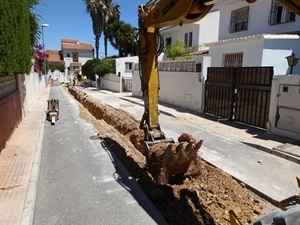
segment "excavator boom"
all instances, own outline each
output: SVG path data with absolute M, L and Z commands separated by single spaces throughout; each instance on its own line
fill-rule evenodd
M 158 179 L 161 176 L 166 177 L 180 174 L 184 174 L 187 170 L 190 164 L 196 157 L 202 142 L 188 141 L 184 141 L 187 143 L 177 143 L 172 139 L 167 139 L 161 130 L 158 118 L 159 113 L 158 104 L 159 84 L 158 61 L 158 56 L 161 52 L 164 46 L 163 40 L 159 34 L 159 29 L 168 26 L 181 25 L 187 23 L 191 23 L 199 20 L 209 12 L 213 5 L 209 4 L 210 0 L 195 0 L 191 1 L 183 0 L 164 0 L 160 1 L 152 0 L 147 3 L 139 5 L 139 61 L 141 82 L 144 99 L 144 113 L 139 127 L 144 130 L 144 142 L 146 157 L 150 171 L 155 171 L 151 174 Z M 158 149 L 165 148 L 163 151 L 152 152 L 154 148 Z

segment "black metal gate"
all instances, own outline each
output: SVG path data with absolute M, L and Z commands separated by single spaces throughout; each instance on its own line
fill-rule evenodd
M 271 87 L 273 76 L 273 67 L 241 67 L 237 68 L 229 67 L 212 67 L 208 69 L 208 74 L 205 87 L 205 98 L 204 113 L 211 114 L 232 120 L 259 127 L 266 128 L 266 123 L 268 119 L 270 101 Z

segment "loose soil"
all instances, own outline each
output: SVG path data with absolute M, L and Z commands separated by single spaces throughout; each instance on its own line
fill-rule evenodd
M 233 210 L 242 224 L 247 224 L 256 219 L 261 215 L 265 213 L 265 205 L 263 201 L 255 197 L 246 189 L 245 185 L 239 183 L 229 175 L 221 170 L 210 165 L 198 156 L 191 164 L 187 173 L 180 177 L 167 177 L 165 184 L 158 184 L 153 177 L 153 173 L 149 172 L 144 154 L 143 141 L 143 131 L 139 129 L 139 121 L 135 120 L 134 117 L 125 111 L 118 109 L 118 110 L 99 100 L 87 95 L 83 92 L 69 86 L 68 91 L 79 103 L 81 118 L 92 124 L 98 132 L 98 137 L 105 141 L 109 150 L 115 153 L 138 183 L 169 224 L 177 225 L 192 225 L 196 224 L 211 225 L 221 225 L 229 224 L 229 210 Z M 191 141 L 186 139 L 181 141 Z

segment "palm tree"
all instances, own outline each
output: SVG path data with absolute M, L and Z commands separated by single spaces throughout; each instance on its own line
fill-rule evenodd
M 95 36 L 95 44 L 96 54 L 96 58 L 99 59 L 99 43 L 101 35 L 102 31 L 103 33 L 104 21 L 104 10 L 102 10 L 106 8 L 106 1 L 104 0 L 85 0 L 86 4 L 86 11 L 89 13 L 92 20 L 93 31 Z
M 95 37 L 95 41 L 96 57 L 98 60 L 99 56 L 99 43 L 102 32 L 104 33 L 105 59 L 107 56 L 107 46 L 106 29 L 107 25 L 119 20 L 120 16 L 119 5 L 112 2 L 112 0 L 85 0 L 86 4 L 86 10 L 90 15 L 92 20 L 93 26 L 93 30 Z
M 104 11 L 104 25 L 103 29 L 104 37 L 105 58 L 107 58 L 107 45 L 108 41 L 107 32 L 107 26 L 114 23 L 115 22 L 119 21 L 120 17 L 120 9 L 119 11 L 120 6 L 118 4 L 114 4 L 111 0 L 106 0 L 107 5 L 105 6 L 107 7 Z

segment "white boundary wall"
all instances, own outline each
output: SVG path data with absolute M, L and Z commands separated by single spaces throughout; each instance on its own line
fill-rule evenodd
M 118 93 L 122 92 L 122 82 L 120 81 L 120 77 L 114 74 L 109 74 L 102 77 L 100 79 L 100 88 L 102 89 L 106 89 L 114 92 L 118 92 Z
M 33 72 L 28 75 L 27 74 L 23 74 L 19 75 L 19 87 L 21 95 L 22 107 L 22 111 L 23 117 L 24 117 L 26 113 L 31 107 L 36 99 L 39 95 L 42 89 L 46 88 L 48 84 L 47 85 L 47 80 L 46 76 L 43 75 L 39 76 L 39 74 L 34 72 Z
M 191 72 L 183 71 L 172 71 L 172 67 L 168 72 L 168 68 L 166 71 L 159 71 L 159 78 L 160 86 L 159 97 L 159 101 L 167 103 L 187 109 L 191 110 L 195 112 L 199 113 L 203 112 L 204 106 L 204 100 L 205 82 L 207 75 L 207 68 L 210 64 L 210 57 L 205 56 L 201 56 L 197 58 L 195 63 L 201 63 L 201 72 L 196 72 L 194 68 Z M 141 84 L 138 70 L 134 70 L 132 82 L 132 96 L 142 97 Z M 172 62 L 176 63 L 181 61 L 168 61 L 167 64 Z

